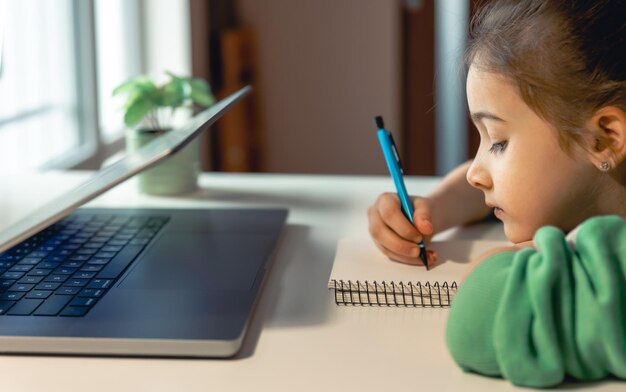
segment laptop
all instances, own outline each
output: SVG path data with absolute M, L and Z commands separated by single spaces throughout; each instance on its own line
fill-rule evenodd
M 263 208 L 221 209 L 145 209 L 77 208 L 110 188 L 177 152 L 250 91 L 250 87 L 246 87 L 197 115 L 184 127 L 174 130 L 95 174 L 82 184 L 55 199 L 0 234 L 0 353 L 184 357 L 230 357 L 239 351 L 287 216 L 287 210 Z

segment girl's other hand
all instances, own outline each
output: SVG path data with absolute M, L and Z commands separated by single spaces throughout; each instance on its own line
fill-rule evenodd
M 419 197 L 411 197 L 414 208 L 414 225 L 404 216 L 398 196 L 393 193 L 384 193 L 379 196 L 374 204 L 368 209 L 369 231 L 377 247 L 387 256 L 393 260 L 414 265 L 423 265 L 419 256 L 421 250 L 417 244 L 423 239 L 427 245 L 433 235 L 434 231 L 431 216 L 431 207 L 428 199 Z M 436 254 L 429 252 L 428 257 L 429 266 L 436 262 Z

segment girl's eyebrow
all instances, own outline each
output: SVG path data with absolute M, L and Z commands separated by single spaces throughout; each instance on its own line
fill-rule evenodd
M 471 113 L 471 117 L 472 119 L 475 123 L 480 121 L 484 119 L 487 119 L 494 120 L 502 122 L 506 122 L 505 120 L 489 112 L 481 111 L 479 112 Z

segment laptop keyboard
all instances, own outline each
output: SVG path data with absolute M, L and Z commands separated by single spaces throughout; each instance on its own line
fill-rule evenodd
M 62 316 L 77 317 L 84 316 L 112 286 L 128 266 L 167 222 L 169 218 L 161 216 L 144 216 L 89 214 L 79 213 L 65 218 L 10 249 L 0 254 L 0 315 L 37 316 Z

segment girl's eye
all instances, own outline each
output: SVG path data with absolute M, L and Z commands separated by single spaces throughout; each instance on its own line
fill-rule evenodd
M 503 142 L 495 143 L 490 147 L 489 152 L 494 153 L 499 153 L 504 151 L 508 142 L 504 141 Z

